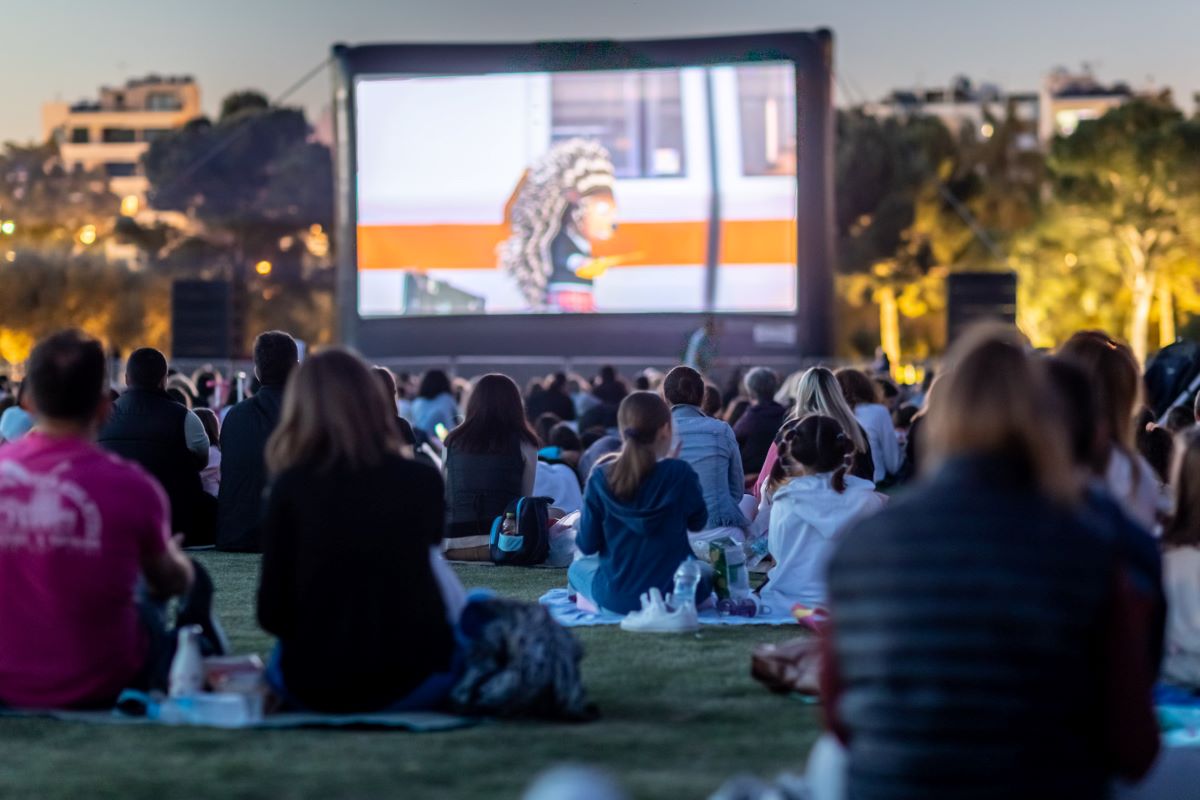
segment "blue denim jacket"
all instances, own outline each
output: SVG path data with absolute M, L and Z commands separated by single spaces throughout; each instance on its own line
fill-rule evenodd
M 741 512 L 738 505 L 745 493 L 743 469 L 739 447 L 731 427 L 723 421 L 708 417 L 695 406 L 679 405 L 672 408 L 675 443 L 679 448 L 677 457 L 691 465 L 699 478 L 702 492 L 708 511 L 708 527 L 747 527 L 750 523 Z

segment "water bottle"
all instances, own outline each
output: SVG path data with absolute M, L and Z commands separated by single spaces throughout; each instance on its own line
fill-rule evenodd
M 177 645 L 170 669 L 168 679 L 169 696 L 173 698 L 184 697 L 200 693 L 204 685 L 204 669 L 199 640 L 202 630 L 199 625 L 190 625 L 179 628 Z
M 517 533 L 517 526 L 515 513 L 508 511 L 502 524 L 500 534 L 506 536 L 515 536 Z
M 701 568 L 696 558 L 688 557 L 680 564 L 674 576 L 673 599 L 672 605 L 677 609 L 689 606 L 694 608 L 697 590 L 702 576 Z

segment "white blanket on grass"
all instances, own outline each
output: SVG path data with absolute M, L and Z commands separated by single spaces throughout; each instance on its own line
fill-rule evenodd
M 574 594 L 567 589 L 561 588 L 551 590 L 539 599 L 540 604 L 548 610 L 553 618 L 565 627 L 575 627 L 613 625 L 618 625 L 623 618 L 620 614 L 604 611 L 594 614 L 579 610 L 572 598 Z M 737 616 L 722 616 L 712 607 L 699 612 L 699 620 L 702 625 L 797 625 L 789 611 L 772 609 L 772 615 L 752 618 Z

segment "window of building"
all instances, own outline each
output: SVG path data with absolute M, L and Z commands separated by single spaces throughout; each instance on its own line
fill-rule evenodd
M 181 100 L 176 94 L 167 92 L 152 92 L 147 97 L 145 104 L 146 110 L 157 111 L 176 111 L 181 110 L 183 105 Z
M 106 162 L 104 165 L 104 170 L 107 177 L 128 177 L 136 175 L 137 167 L 136 163 L 130 162 Z
M 118 92 L 113 95 L 113 99 L 114 105 L 117 110 L 123 110 L 125 107 L 125 97 L 124 93 Z
M 90 132 L 88 128 L 82 127 L 72 128 L 70 132 L 69 141 L 73 144 L 87 144 L 90 140 Z
M 143 141 L 152 143 L 157 140 L 165 137 L 171 133 L 171 129 L 149 128 L 151 129 L 143 129 L 142 136 Z
M 741 135 L 743 174 L 750 176 L 775 175 L 794 175 L 796 171 L 797 145 L 796 128 L 796 88 L 793 65 L 787 63 L 736 67 Z
M 105 128 L 102 132 L 102 141 L 105 143 L 131 143 L 136 141 L 136 131 L 133 129 L 117 128 Z
M 684 175 L 686 165 L 681 107 L 681 77 L 678 71 L 571 73 L 551 75 L 551 140 L 557 142 L 577 137 L 599 140 L 612 155 L 616 177 L 623 178 L 671 177 Z

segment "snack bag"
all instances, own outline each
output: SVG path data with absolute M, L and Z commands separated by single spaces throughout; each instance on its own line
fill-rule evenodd
M 727 536 L 709 543 L 709 560 L 714 569 L 713 585 L 719 600 L 746 598 L 750 593 L 750 588 L 745 553 L 742 545 Z

